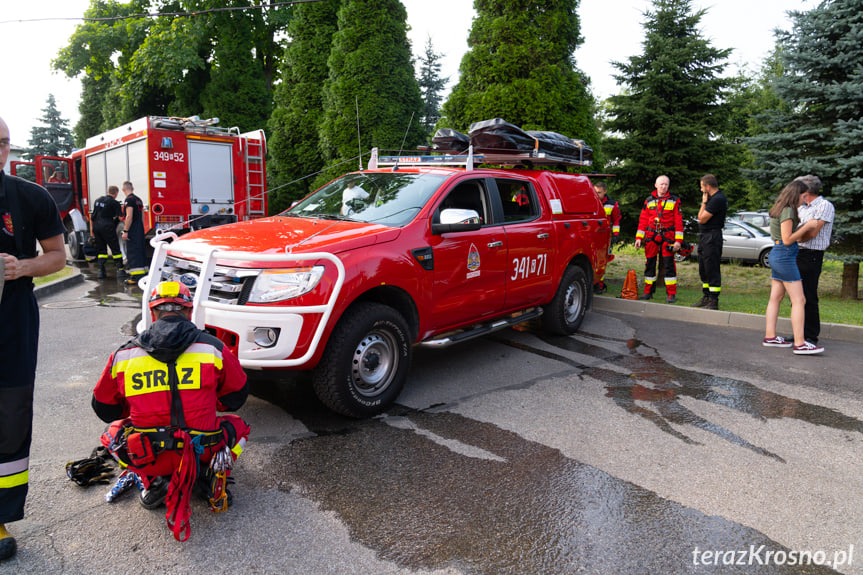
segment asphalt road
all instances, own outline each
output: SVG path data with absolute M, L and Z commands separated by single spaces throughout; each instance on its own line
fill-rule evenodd
M 90 455 L 104 426 L 90 411 L 90 392 L 110 352 L 127 339 L 140 307 L 140 290 L 89 281 L 41 299 L 42 328 L 30 492 L 25 520 L 10 525 L 20 544 L 17 558 L 0 564 L 0 573 L 82 574 L 99 573 L 514 573 L 830 573 L 827 563 L 844 573 L 863 573 L 863 480 L 860 472 L 863 441 L 863 373 L 859 368 L 860 344 L 827 340 L 823 356 L 799 357 L 787 350 L 762 348 L 758 331 L 648 318 L 597 310 L 589 313 L 579 335 L 554 339 L 530 328 L 511 330 L 445 350 L 416 350 L 410 380 L 396 407 L 383 416 L 360 422 L 328 414 L 314 399 L 302 374 L 280 381 L 256 378 L 251 399 L 239 413 L 253 426 L 250 441 L 235 469 L 234 505 L 224 514 L 211 514 L 202 502 L 193 502 L 191 539 L 176 543 L 165 524 L 164 511 L 144 511 L 131 493 L 113 504 L 104 503 L 105 487 L 80 488 L 65 479 L 64 463 Z

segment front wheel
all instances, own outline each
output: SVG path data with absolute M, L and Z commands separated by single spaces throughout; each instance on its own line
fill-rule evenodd
M 543 324 L 546 330 L 557 335 L 571 335 L 577 331 L 584 317 L 589 301 L 589 294 L 587 277 L 585 272 L 580 266 L 569 266 L 564 273 L 553 300 L 543 308 Z
M 318 397 L 328 408 L 340 414 L 358 418 L 369 417 L 383 411 L 396 400 L 407 378 L 411 357 L 411 344 L 407 322 L 397 311 L 386 305 L 362 301 L 349 309 L 340 320 L 333 331 L 320 361 L 313 374 L 313 386 Z
M 74 226 L 71 222 L 67 222 L 66 227 L 66 239 L 68 244 L 70 256 L 73 260 L 81 261 L 86 259 L 84 248 L 82 241 L 82 234 L 75 230 Z

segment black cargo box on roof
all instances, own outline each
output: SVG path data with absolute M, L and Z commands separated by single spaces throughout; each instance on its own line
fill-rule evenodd
M 453 129 L 438 129 L 432 139 L 433 151 L 437 152 L 456 153 L 462 153 L 467 151 L 470 143 L 468 136 Z
M 580 140 L 574 140 L 556 132 L 542 131 L 526 131 L 499 118 L 474 123 L 470 126 L 469 139 L 475 153 L 517 153 L 532 152 L 550 154 L 582 162 L 588 162 L 592 160 L 592 149 Z

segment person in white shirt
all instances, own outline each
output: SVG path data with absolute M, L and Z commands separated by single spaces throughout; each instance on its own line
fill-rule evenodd
M 806 297 L 804 336 L 806 341 L 817 344 L 820 333 L 820 319 L 818 293 L 818 285 L 822 268 L 824 253 L 830 244 L 835 211 L 833 204 L 820 195 L 823 182 L 815 175 L 805 175 L 796 179 L 807 185 L 807 192 L 800 195 L 802 202 L 798 209 L 798 215 L 801 226 L 812 219 L 816 222 L 812 230 L 803 235 L 797 258 L 797 264 L 801 275 L 805 299 Z
M 341 215 L 347 216 L 354 212 L 354 211 L 349 202 L 357 199 L 364 200 L 369 198 L 369 194 L 364 189 L 352 182 L 350 182 L 343 192 L 342 201 Z

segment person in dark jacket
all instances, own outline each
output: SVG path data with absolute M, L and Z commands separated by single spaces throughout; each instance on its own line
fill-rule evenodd
M 116 199 L 119 192 L 118 186 L 108 186 L 107 194 L 99 198 L 95 201 L 92 215 L 93 233 L 98 254 L 98 278 L 103 280 L 106 276 L 105 262 L 109 259 L 108 251 L 109 247 L 111 251 L 111 257 L 117 266 L 117 277 L 121 278 L 125 276 L 123 257 L 116 232 L 117 224 L 122 213 L 122 206 Z
M 2 172 L 10 151 L 10 131 L 4 120 L 0 117 L 0 367 L 0 479 L 0 561 L 13 557 L 17 550 L 17 542 L 6 529 L 6 524 L 23 518 L 29 478 L 29 453 L 32 434 L 33 402 L 39 331 L 39 310 L 33 291 L 33 278 L 57 272 L 65 266 L 64 228 L 54 201 L 43 187 Z M 37 256 L 36 247 L 38 241 L 43 253 Z
M 195 485 L 214 511 L 223 511 L 231 501 L 226 487 L 232 463 L 241 452 L 251 428 L 240 417 L 229 414 L 218 416 L 216 411 L 235 411 L 245 403 L 249 389 L 245 374 L 233 353 L 218 339 L 200 330 L 191 322 L 192 298 L 187 287 L 177 282 L 161 282 L 151 293 L 149 304 L 154 322 L 151 326 L 112 354 L 93 392 L 92 406 L 96 414 L 111 425 L 102 438 L 102 444 L 142 480 L 141 504 L 149 510 L 167 504 L 166 518 L 176 538 L 181 541 L 188 537 L 189 496 Z

